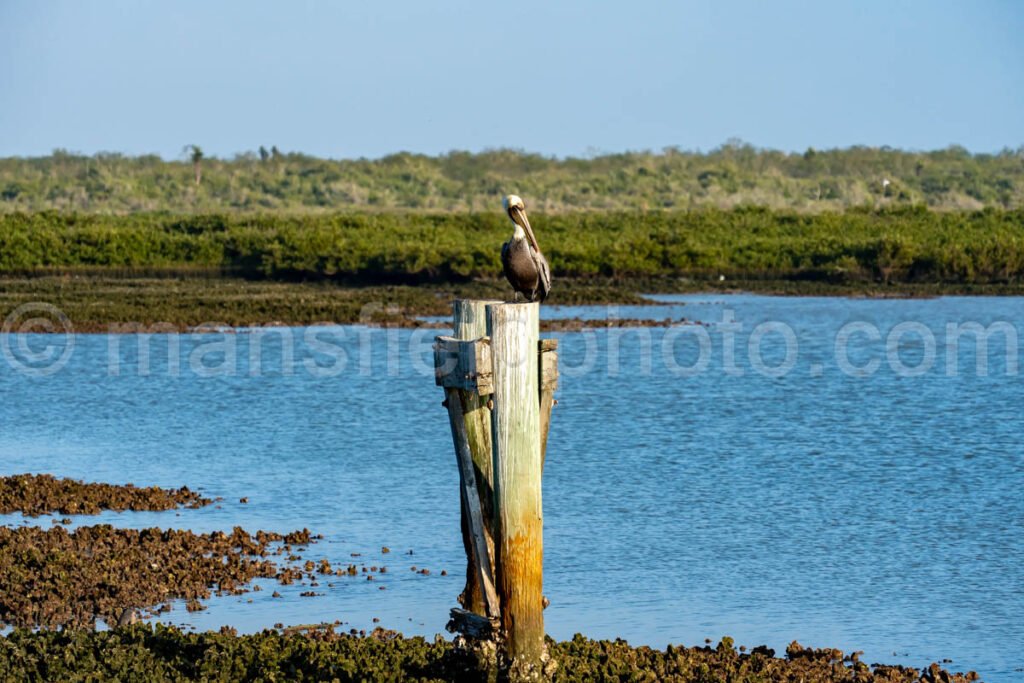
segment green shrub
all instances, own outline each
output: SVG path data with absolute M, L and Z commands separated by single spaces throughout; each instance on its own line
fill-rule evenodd
M 1024 211 L 935 212 L 920 208 L 851 211 L 814 215 L 752 207 L 728 211 L 711 209 L 688 212 L 582 212 L 531 216 L 538 238 L 556 277 L 707 277 L 877 280 L 897 282 L 1017 282 L 1024 274 Z M 500 274 L 499 248 L 510 232 L 510 223 L 499 214 L 346 213 L 317 215 L 203 215 L 135 214 L 126 216 L 41 212 L 0 215 L 0 273 L 111 268 L 150 272 L 193 268 L 224 271 L 246 277 L 289 279 L 345 278 L 369 282 L 457 281 Z

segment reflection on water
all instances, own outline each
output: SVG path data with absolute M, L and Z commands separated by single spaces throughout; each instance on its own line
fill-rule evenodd
M 707 339 L 679 328 L 558 333 L 563 374 L 551 430 L 545 479 L 545 592 L 553 601 L 545 617 L 552 636 L 617 637 L 658 646 L 730 635 L 741 643 L 782 648 L 790 641 L 865 651 L 864 660 L 920 665 L 950 656 L 956 669 L 976 668 L 990 681 L 1013 680 L 1024 663 L 1024 470 L 1018 354 L 1004 332 L 1024 322 L 1024 300 L 1016 298 L 950 298 L 908 301 L 713 295 L 662 297 L 656 307 L 618 307 L 617 317 L 708 321 Z M 168 366 L 169 337 L 150 338 L 148 358 L 135 337 L 78 336 L 67 366 L 50 376 L 25 376 L 0 357 L 0 458 L 3 473 L 34 471 L 101 481 L 192 487 L 226 499 L 220 506 L 174 513 L 111 513 L 75 522 L 216 529 L 310 529 L 326 536 L 306 557 L 389 566 L 380 582 L 341 578 L 319 598 L 299 598 L 300 586 L 214 599 L 208 611 L 189 614 L 179 604 L 167 620 L 211 629 L 228 622 L 247 632 L 270 626 L 340 619 L 359 629 L 380 625 L 411 633 L 440 633 L 460 588 L 464 562 L 459 534 L 457 474 L 441 397 L 430 376 L 429 341 L 436 332 L 350 328 L 178 337 L 177 358 Z M 991 330 L 983 372 L 972 335 L 954 339 L 947 327 L 970 322 Z M 545 312 L 556 317 L 607 317 L 604 306 Z M 860 325 L 837 345 L 838 331 L 853 323 Z M 431 569 L 429 577 L 409 571 L 412 565 Z

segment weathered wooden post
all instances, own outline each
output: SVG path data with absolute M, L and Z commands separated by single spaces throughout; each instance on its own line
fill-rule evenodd
M 493 405 L 491 410 L 496 534 L 495 547 L 498 595 L 501 606 L 501 622 L 510 677 L 515 680 L 528 680 L 541 677 L 545 657 L 543 607 L 543 517 L 541 479 L 543 468 L 541 450 L 539 376 L 539 303 L 524 304 L 497 304 L 487 306 L 487 330 L 491 343 Z
M 558 385 L 558 339 L 543 339 L 539 341 L 540 357 L 539 378 L 540 394 L 540 429 L 542 466 L 546 459 L 546 452 L 552 409 L 557 402 L 554 398 L 554 393 Z
M 490 566 L 494 563 L 494 545 L 492 524 L 493 512 L 492 446 L 491 439 L 491 414 L 486 402 L 475 390 L 459 390 L 465 427 L 471 454 L 483 518 L 483 529 Z M 476 614 L 489 617 L 497 616 L 497 603 L 493 614 L 489 614 L 481 581 L 481 571 L 472 549 L 469 509 L 463 494 L 461 519 L 464 545 L 467 555 L 466 586 L 459 600 L 464 608 Z M 453 337 L 458 340 L 471 341 L 483 338 L 486 334 L 486 306 L 501 301 L 460 299 L 453 302 Z M 464 495 L 467 487 L 461 486 Z
M 456 337 L 438 337 L 435 346 L 436 381 L 444 390 L 460 475 L 464 537 L 468 560 L 467 586 L 462 603 L 471 609 L 453 609 L 449 629 L 461 633 L 480 645 L 497 642 L 508 677 L 515 682 L 542 678 L 548 660 L 544 642 L 542 579 L 543 551 L 543 521 L 541 479 L 553 394 L 557 384 L 557 340 L 539 341 L 539 305 L 468 301 L 456 301 L 454 307 Z

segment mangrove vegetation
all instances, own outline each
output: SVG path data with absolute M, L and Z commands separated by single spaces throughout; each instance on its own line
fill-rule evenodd
M 535 214 L 534 222 L 555 278 L 678 278 L 748 280 L 810 280 L 835 282 L 994 284 L 1017 283 L 1024 275 L 1024 210 L 987 210 L 972 212 L 935 212 L 920 207 L 809 214 L 750 207 L 727 211 L 712 209 L 689 212 L 623 212 Z M 498 277 L 500 246 L 509 232 L 508 221 L 498 212 L 467 214 L 389 213 L 340 213 L 319 215 L 137 214 L 122 216 L 60 212 L 0 215 L 0 274 L 11 276 L 63 273 L 215 275 L 284 280 L 333 280 L 364 284 L 457 283 Z

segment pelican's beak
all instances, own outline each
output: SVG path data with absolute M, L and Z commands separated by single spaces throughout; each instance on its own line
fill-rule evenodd
M 540 253 L 539 246 L 531 227 L 524 208 L 516 206 L 509 209 L 509 214 L 512 220 L 524 230 L 532 246 L 537 253 Z

